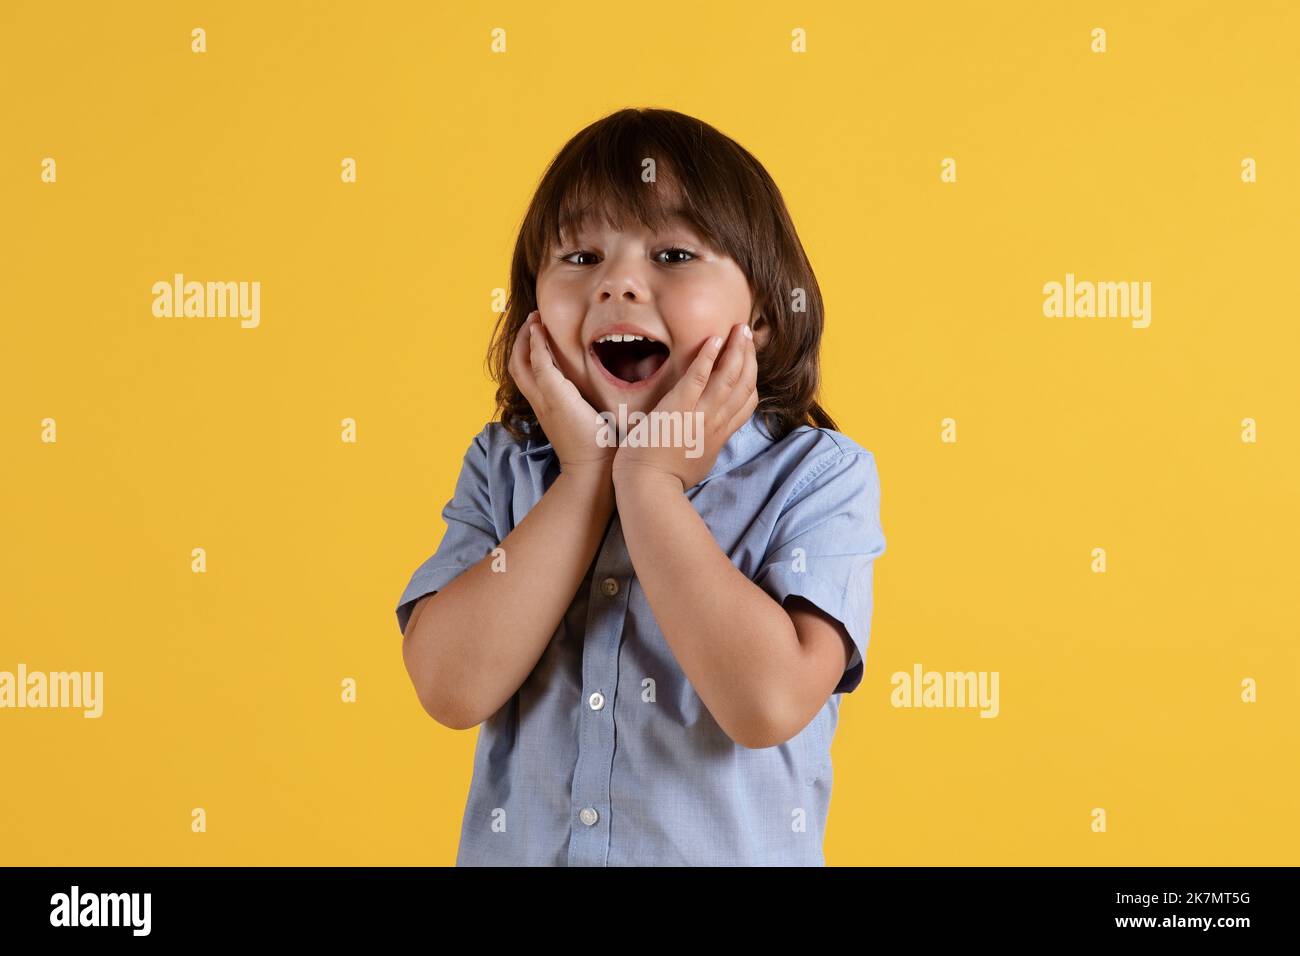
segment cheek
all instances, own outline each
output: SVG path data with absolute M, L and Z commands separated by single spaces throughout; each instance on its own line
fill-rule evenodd
M 675 334 L 685 337 L 689 343 L 697 344 L 711 335 L 720 335 L 725 339 L 734 325 L 748 320 L 750 312 L 750 296 L 747 284 L 743 280 L 737 284 L 724 277 L 703 277 L 698 281 L 683 284 L 672 291 L 665 304 L 665 310 L 675 326 Z
M 563 295 L 562 289 L 553 284 L 545 284 L 539 281 L 536 292 L 537 306 L 554 351 L 558 351 L 557 360 L 563 355 L 570 364 L 583 357 L 584 347 L 581 341 L 582 314 L 580 308 L 576 308 L 571 299 Z
M 576 381 L 586 378 L 584 349 L 576 332 L 559 329 L 553 331 L 547 326 L 554 359 L 564 376 L 572 381 Z

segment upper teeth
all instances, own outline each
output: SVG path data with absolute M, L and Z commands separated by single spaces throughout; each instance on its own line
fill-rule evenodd
M 603 335 L 596 340 L 596 343 L 610 341 L 614 342 L 637 341 L 645 340 L 650 341 L 657 341 L 645 336 L 630 334 L 624 334 L 615 333 Z

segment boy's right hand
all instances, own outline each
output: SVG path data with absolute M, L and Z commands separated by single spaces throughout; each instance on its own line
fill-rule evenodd
M 597 441 L 601 421 L 596 411 L 583 397 L 574 383 L 565 377 L 554 361 L 548 338 L 538 312 L 533 311 L 517 333 L 508 367 L 515 382 L 529 403 L 559 459 L 562 471 L 604 471 L 604 477 L 608 477 L 618 447 L 602 447 Z

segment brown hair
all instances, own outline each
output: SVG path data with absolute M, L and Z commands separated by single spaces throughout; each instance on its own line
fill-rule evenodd
M 515 439 L 525 438 L 523 425 L 540 434 L 536 416 L 507 368 L 513 343 L 526 317 L 536 308 L 536 282 L 543 256 L 586 216 L 601 213 L 612 228 L 621 228 L 632 219 L 656 230 L 676 208 L 715 249 L 731 257 L 748 279 L 757 313 L 768 326 L 768 340 L 758 352 L 757 413 L 777 441 L 802 423 L 836 430 L 836 424 L 816 400 L 820 383 L 819 348 L 823 325 L 823 306 L 819 288 L 779 190 L 762 165 L 742 146 L 701 120 L 671 110 L 627 108 L 589 124 L 565 144 L 546 170 L 524 217 L 513 253 L 508 307 L 498 318 L 486 359 L 497 387 L 496 400 L 502 423 Z M 654 160 L 654 180 L 648 189 L 641 174 L 647 157 Z M 793 291 L 802 290 L 801 311 L 792 309 Z

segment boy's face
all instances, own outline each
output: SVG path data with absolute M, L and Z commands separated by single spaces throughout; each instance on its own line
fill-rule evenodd
M 717 334 L 725 343 L 733 325 L 754 320 L 754 309 L 748 281 L 734 259 L 707 246 L 700 235 L 680 216 L 655 232 L 641 224 L 618 231 L 596 216 L 558 247 L 549 247 L 538 272 L 536 291 L 540 320 L 550 337 L 557 366 L 596 410 L 617 413 L 620 402 L 630 411 L 651 411 L 687 369 L 705 341 Z M 658 345 L 646 342 L 596 343 L 615 326 L 656 340 Z M 768 331 L 763 326 L 755 330 L 755 345 L 761 347 Z

